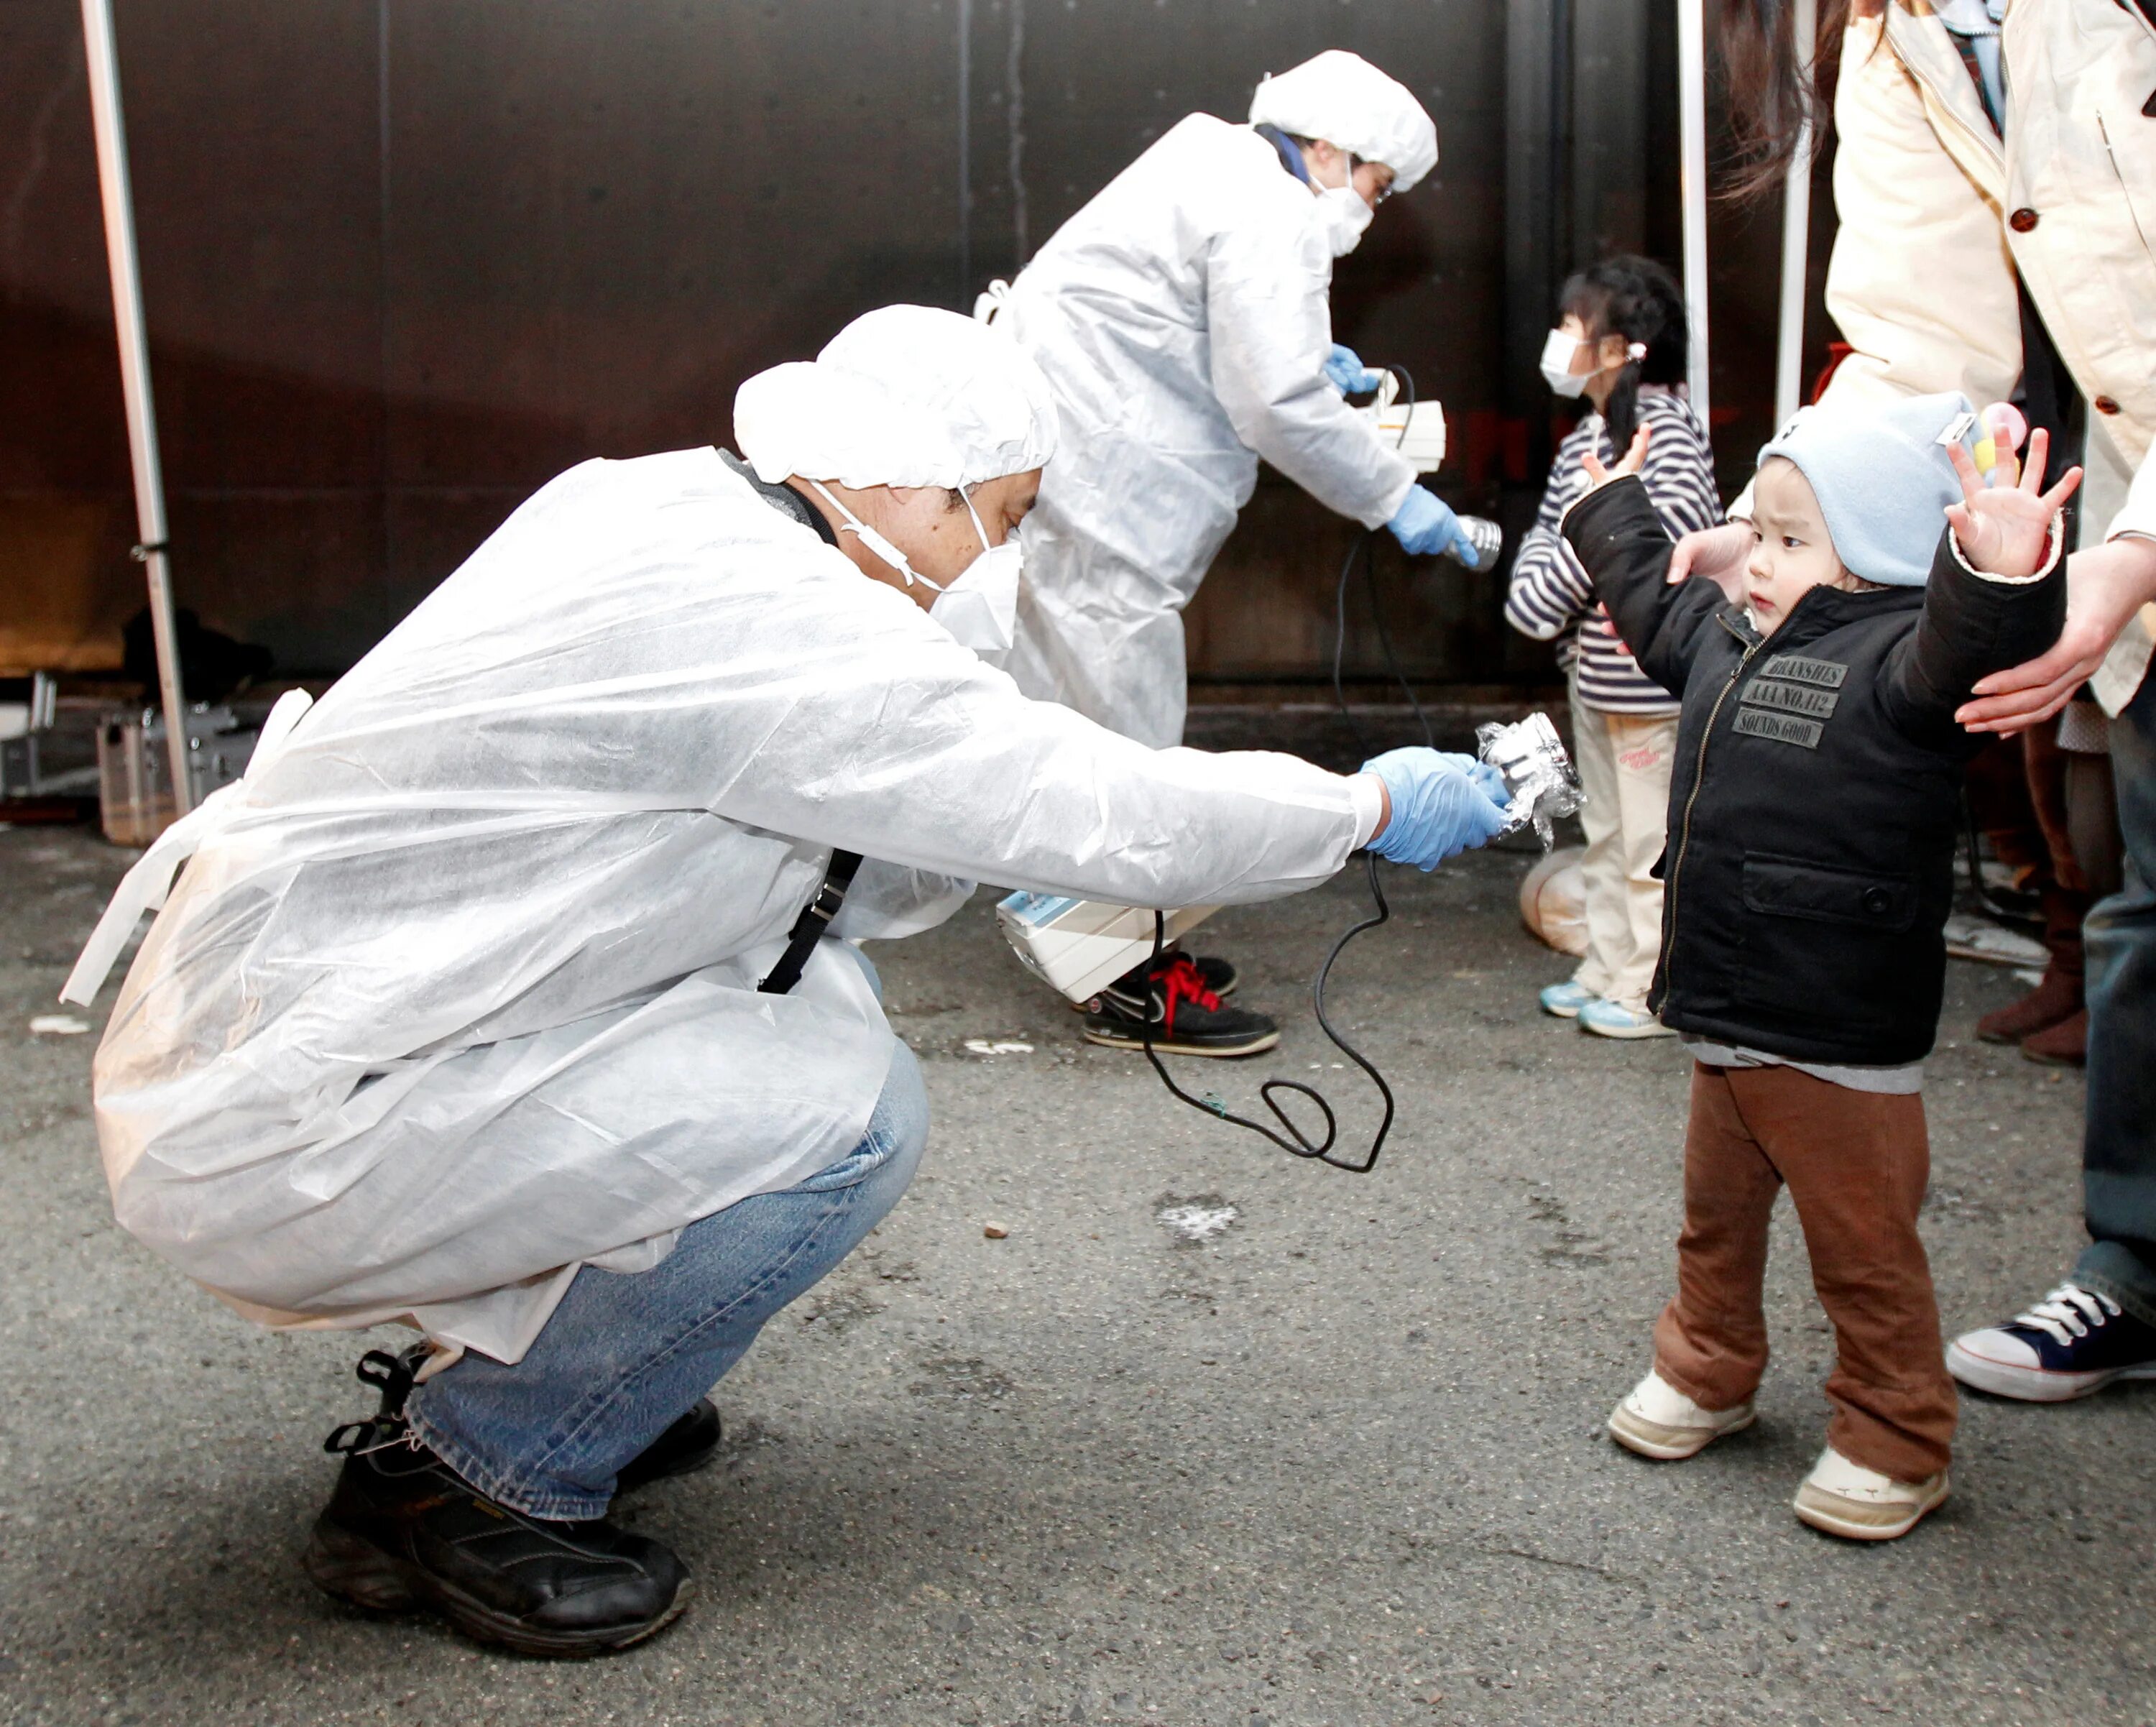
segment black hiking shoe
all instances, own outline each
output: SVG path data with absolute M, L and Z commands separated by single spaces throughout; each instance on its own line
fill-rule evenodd
M 1266 1016 L 1225 1005 L 1206 983 L 1199 964 L 1178 954 L 1149 973 L 1141 967 L 1111 984 L 1086 1005 L 1084 1036 L 1091 1042 L 1117 1049 L 1142 1049 L 1150 1027 L 1152 1047 L 1162 1053 L 1236 1057 L 1259 1053 L 1276 1046 L 1281 1035 L 1277 1025 Z
M 722 1437 L 720 1413 L 708 1399 L 702 1399 L 618 1473 L 616 1493 L 706 1467 L 714 1458 Z
M 370 1421 L 346 1425 L 331 1433 L 324 1447 L 346 1458 L 333 1497 L 316 1521 L 304 1562 L 313 1581 L 334 1596 L 373 1611 L 432 1611 L 472 1637 L 535 1657 L 584 1657 L 636 1643 L 661 1630 L 686 1606 L 691 1589 L 685 1569 L 667 1547 L 600 1519 L 555 1520 L 532 1518 L 494 1502 L 464 1480 L 412 1433 L 401 1412 L 412 1375 L 405 1361 L 372 1351 L 360 1363 L 361 1379 L 383 1389 L 382 1411 Z

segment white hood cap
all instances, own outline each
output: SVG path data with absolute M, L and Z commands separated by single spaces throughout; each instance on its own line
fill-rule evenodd
M 867 313 L 845 326 L 812 362 L 784 363 L 747 379 L 736 394 L 734 429 L 741 452 L 767 485 L 794 475 L 860 489 L 879 486 L 959 488 L 1042 466 L 1055 451 L 1056 418 L 1046 378 L 1010 336 L 950 311 L 901 304 Z
M 1327 141 L 1366 161 L 1382 163 L 1394 170 L 1394 190 L 1407 191 L 1426 176 L 1437 163 L 1439 153 L 1434 122 L 1409 89 L 1352 52 L 1332 49 L 1282 74 L 1263 78 L 1253 95 L 1249 119 L 1252 126 L 1268 124 L 1299 136 Z

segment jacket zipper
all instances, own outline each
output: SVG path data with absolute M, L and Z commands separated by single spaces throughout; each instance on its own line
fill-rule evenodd
M 1688 850 L 1693 810 L 1703 784 L 1705 758 L 1712 730 L 1727 696 L 1743 678 L 1754 654 L 1764 645 L 1764 638 L 1746 644 L 1743 653 L 1717 698 L 1702 732 L 1696 758 L 1694 784 L 1687 797 L 1681 825 L 1679 849 L 1667 881 L 1669 927 L 1671 933 L 1671 953 L 1673 957 L 1682 871 Z M 1725 614 L 1717 619 L 1742 642 L 1744 639 Z M 1668 997 L 1669 967 L 1666 961 L 1664 1000 Z

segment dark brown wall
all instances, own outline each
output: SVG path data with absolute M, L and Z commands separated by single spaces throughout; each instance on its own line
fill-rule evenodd
M 1451 410 L 1455 450 L 1440 487 L 1458 503 L 1488 507 L 1527 445 L 1502 409 L 1506 10 L 1486 0 L 1315 5 L 1278 0 L 120 0 L 118 26 L 180 599 L 226 629 L 270 644 L 287 669 L 336 670 L 360 654 L 537 483 L 575 460 L 725 439 L 738 381 L 767 364 L 808 354 L 859 311 L 901 298 L 963 307 L 1169 124 L 1195 108 L 1240 118 L 1256 76 L 1336 44 L 1359 50 L 1414 87 L 1440 122 L 1445 161 L 1429 182 L 1392 204 L 1337 276 L 1337 331 L 1373 360 L 1402 360 Z M 37 588 L 89 582 L 108 624 L 136 604 L 132 521 L 77 8 L 69 0 L 11 0 L 0 19 L 0 619 Z M 1265 485 L 1191 617 L 1198 675 L 1265 681 L 1318 675 L 1330 657 L 1331 586 L 1351 534 L 1290 486 Z M 1426 680 L 1476 684 L 1547 677 L 1548 650 L 1510 638 L 1496 616 L 1496 583 L 1431 564 L 1411 577 L 1388 541 L 1382 565 L 1404 653 Z M 1378 645 L 1358 610 L 1348 668 L 1374 672 Z

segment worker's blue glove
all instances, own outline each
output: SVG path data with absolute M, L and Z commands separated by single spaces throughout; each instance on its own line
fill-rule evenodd
M 1424 487 L 1417 485 L 1409 491 L 1400 508 L 1387 525 L 1407 552 L 1418 555 L 1443 554 L 1450 556 L 1471 569 L 1480 568 L 1483 563 L 1482 549 L 1450 507 Z
M 1377 390 L 1383 380 L 1382 372 L 1366 367 L 1355 352 L 1342 344 L 1332 343 L 1322 368 L 1326 378 L 1346 396 Z
M 1417 747 L 1391 750 L 1364 763 L 1362 770 L 1382 779 L 1391 797 L 1391 815 L 1383 829 L 1369 840 L 1369 848 L 1391 861 L 1414 865 L 1426 871 L 1459 852 L 1482 846 L 1506 828 L 1507 795 L 1501 774 L 1472 758 Z

